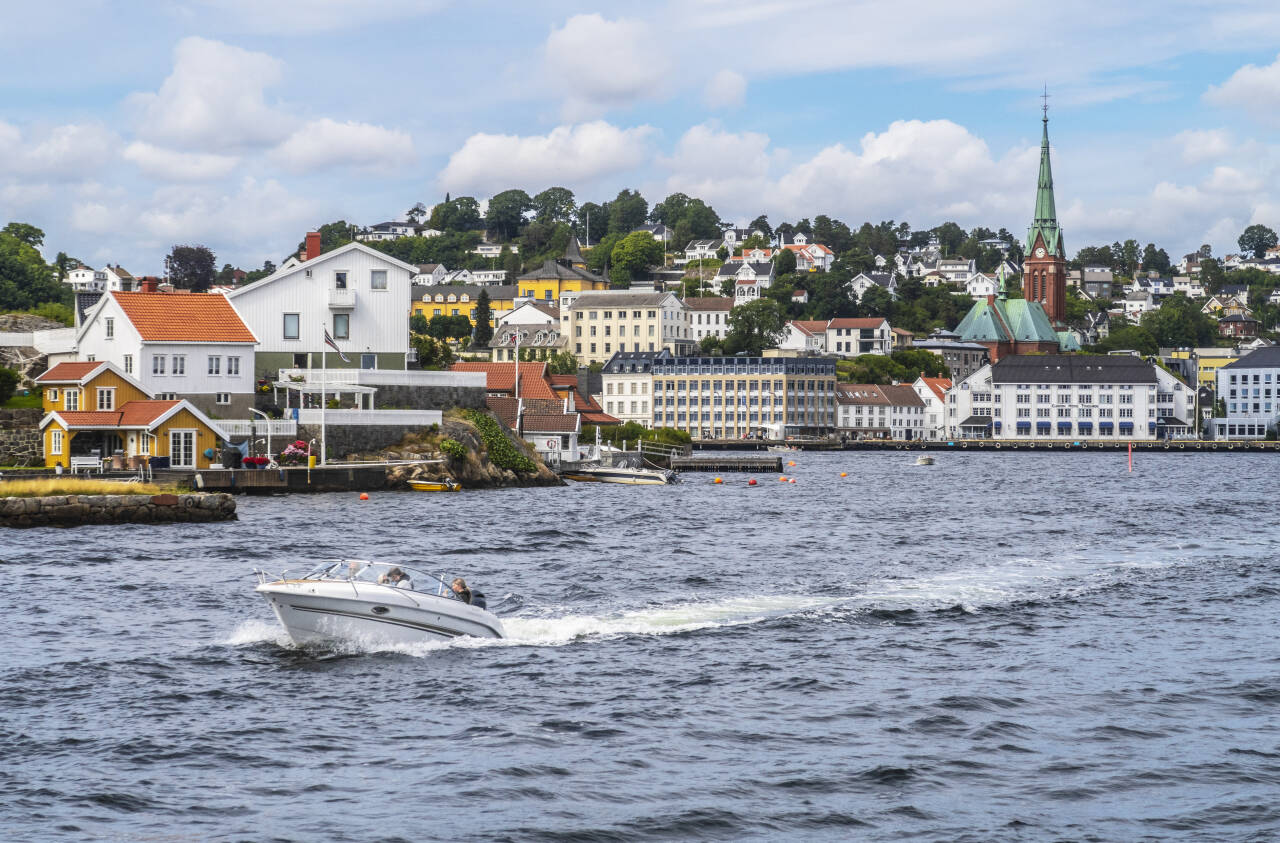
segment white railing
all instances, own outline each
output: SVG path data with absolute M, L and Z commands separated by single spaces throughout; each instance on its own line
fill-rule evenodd
M 336 409 L 322 411 L 325 425 L 340 426 L 387 425 L 424 426 L 442 423 L 442 411 L 434 410 L 374 410 Z M 322 413 L 321 409 L 302 409 L 297 411 L 299 424 L 317 425 L 321 423 Z
M 217 425 L 223 429 L 231 437 L 245 436 L 295 436 L 297 432 L 297 423 L 294 419 L 271 420 L 217 420 Z
M 279 381 L 287 382 L 295 378 L 303 378 L 307 383 L 346 384 L 369 386 L 437 386 L 486 388 L 487 380 L 485 372 L 466 372 L 383 369 L 309 369 L 291 368 L 279 370 Z
M 351 288 L 330 288 L 328 292 L 328 306 L 332 309 L 353 309 L 355 305 L 355 291 Z

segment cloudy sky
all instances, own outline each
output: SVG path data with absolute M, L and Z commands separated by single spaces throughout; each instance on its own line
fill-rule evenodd
M 764 211 L 774 222 L 825 213 L 853 224 L 890 218 L 927 228 L 946 220 L 1025 232 L 1033 204 L 1042 87 L 1048 86 L 1058 205 L 1069 249 L 1131 237 L 1158 243 L 1175 256 L 1209 242 L 1217 255 L 1233 249 L 1240 230 L 1254 221 L 1280 228 L 1280 5 L 1246 0 L 1027 3 L 1014 0 L 850 2 L 819 0 L 688 0 L 637 4 L 407 0 L 174 0 L 122 4 L 105 0 L 59 0 L 9 7 L 0 59 L 0 221 L 23 220 L 46 229 L 48 256 L 61 249 L 94 265 L 119 261 L 136 274 L 156 273 L 174 243 L 207 243 L 223 261 L 251 268 L 290 252 L 307 228 L 340 218 L 366 225 L 399 216 L 415 202 L 435 203 L 447 192 L 483 197 L 506 188 L 570 187 L 581 201 L 610 199 L 622 187 L 639 188 L 652 203 L 675 190 L 703 197 L 726 219 L 743 222 Z

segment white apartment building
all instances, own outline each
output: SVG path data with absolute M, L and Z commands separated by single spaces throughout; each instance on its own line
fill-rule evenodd
M 605 365 L 601 373 L 602 391 L 598 400 L 603 411 L 618 418 L 622 423 L 635 422 L 647 428 L 653 427 L 652 402 L 653 366 L 655 360 L 667 360 L 671 358 L 671 353 L 664 349 L 656 352 L 642 351 L 617 352 Z
M 909 384 L 884 385 L 839 383 L 837 387 L 837 426 L 843 435 L 855 438 L 887 438 L 906 441 L 925 439 L 925 405 L 923 400 Z
M 911 385 L 924 404 L 924 417 L 923 438 L 930 440 L 939 440 L 945 437 L 947 410 L 947 391 L 952 387 L 952 380 L 944 378 L 930 378 L 921 376 Z
M 624 291 L 582 291 L 565 307 L 570 297 L 562 295 L 561 304 L 562 335 L 568 337 L 569 347 L 581 364 L 605 363 L 618 351 L 658 351 L 664 349 L 679 355 L 688 354 L 696 344 L 689 325 L 688 309 L 674 294 Z
M 735 302 L 729 297 L 702 297 L 700 298 L 685 298 L 684 303 L 688 311 L 689 324 L 692 339 L 699 342 L 705 337 L 714 336 L 723 339 L 728 333 L 728 316 Z
M 1173 375 L 1153 364 L 1131 355 L 1046 355 L 1007 355 L 997 363 L 985 365 L 947 391 L 946 438 L 990 438 L 1038 441 L 1121 440 L 1147 441 L 1188 434 L 1194 406 L 1194 391 Z
M 1260 348 L 1217 370 L 1217 396 L 1226 406 L 1226 416 L 1213 419 L 1213 431 L 1215 439 L 1254 440 L 1265 438 L 1268 428 L 1276 425 L 1280 412 L 1280 345 Z

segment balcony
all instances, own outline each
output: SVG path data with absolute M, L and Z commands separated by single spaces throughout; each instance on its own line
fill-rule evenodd
M 355 305 L 355 291 L 351 288 L 335 288 L 328 289 L 328 307 L 332 310 L 353 310 Z

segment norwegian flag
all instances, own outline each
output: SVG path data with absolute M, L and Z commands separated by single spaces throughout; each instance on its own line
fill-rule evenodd
M 324 343 L 336 351 L 344 362 L 350 362 L 349 358 L 344 354 L 328 331 L 326 326 L 324 330 Z

